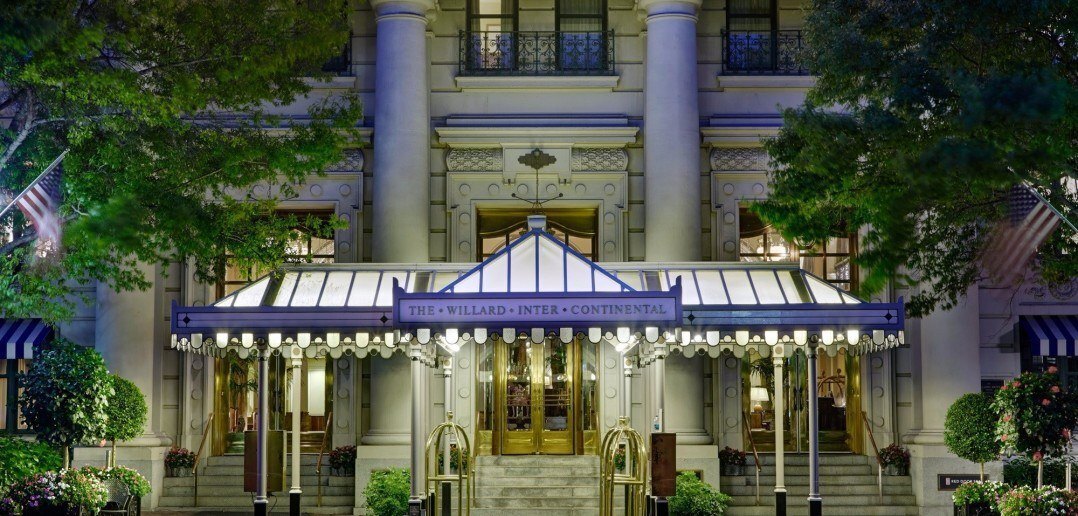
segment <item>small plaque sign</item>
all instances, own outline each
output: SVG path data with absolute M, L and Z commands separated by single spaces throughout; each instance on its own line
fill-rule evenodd
M 938 474 L 938 491 L 954 491 L 962 484 L 978 481 L 980 480 L 980 474 Z M 988 480 L 988 475 L 985 475 L 985 480 Z
M 677 474 L 676 467 L 676 433 L 651 433 L 651 440 L 652 495 L 660 497 L 669 497 L 675 495 L 676 479 Z

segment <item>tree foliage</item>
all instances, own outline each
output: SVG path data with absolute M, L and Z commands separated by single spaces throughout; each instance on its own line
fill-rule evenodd
M 109 378 L 113 391 L 106 410 L 107 416 L 107 424 L 104 437 L 114 442 L 130 440 L 142 434 L 146 420 L 148 408 L 142 392 L 133 382 L 112 373 Z
M 862 293 L 874 294 L 891 282 L 918 287 L 907 305 L 913 316 L 952 306 L 981 275 L 980 260 L 994 224 L 1006 216 L 1005 192 L 1022 180 L 1034 186 L 1075 221 L 1077 193 L 1060 185 L 1063 178 L 1075 179 L 1078 61 L 1074 0 L 814 0 L 807 12 L 805 31 L 809 49 L 804 57 L 818 78 L 803 106 L 784 110 L 785 124 L 777 138 L 766 144 L 775 168 L 770 199 L 756 206 L 762 216 L 777 225 L 787 237 L 814 243 L 834 234 L 865 231 L 857 261 L 866 269 Z M 1039 272 L 1046 283 L 1065 282 L 1078 275 L 1078 247 L 1069 230 L 1059 230 L 1039 251 Z
M 308 112 L 283 117 L 267 114 L 270 109 L 292 103 L 312 90 L 308 77 L 324 77 L 320 64 L 339 53 L 349 36 L 345 0 L 298 2 L 287 0 L 210 0 L 134 2 L 119 0 L 30 0 L 0 8 L 0 112 L 11 124 L 0 127 L 0 192 L 17 193 L 66 147 L 71 150 L 63 164 L 63 218 L 67 221 L 61 248 L 44 260 L 30 248 L 0 250 L 0 308 L 10 316 L 34 314 L 54 321 L 70 317 L 74 301 L 68 296 L 72 283 L 102 281 L 117 289 L 146 288 L 146 279 L 134 267 L 137 261 L 156 263 L 190 260 L 199 279 L 212 282 L 221 275 L 220 258 L 227 253 L 243 264 L 273 267 L 287 255 L 287 241 L 297 225 L 309 224 L 322 231 L 331 223 L 274 215 L 276 199 L 253 196 L 252 185 L 264 185 L 284 196 L 294 194 L 294 186 L 341 159 L 341 148 L 351 137 L 362 111 L 354 93 L 309 99 Z M 18 213 L 10 220 L 17 236 L 29 230 Z
M 63 339 L 57 339 L 51 347 L 45 350 L 31 362 L 30 369 L 19 379 L 24 391 L 20 396 L 23 417 L 28 427 L 36 433 L 39 441 L 62 447 L 98 442 L 105 436 L 107 421 L 107 406 L 112 393 L 112 385 L 102 356 L 94 349 L 80 346 Z
M 1000 452 L 1000 444 L 995 437 L 995 432 L 998 416 L 991 406 L 992 400 L 987 394 L 979 393 L 968 393 L 958 398 L 947 411 L 944 427 L 944 442 L 950 451 L 960 458 L 981 464 L 997 459 Z

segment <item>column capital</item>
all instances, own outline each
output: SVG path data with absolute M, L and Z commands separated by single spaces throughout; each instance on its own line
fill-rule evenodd
M 702 0 L 636 0 L 635 8 L 647 14 L 647 18 L 657 17 L 666 15 L 677 16 L 689 16 L 695 21 L 697 12 L 700 8 L 702 4 Z
M 389 16 L 412 15 L 417 15 L 426 18 L 428 11 L 433 11 L 439 8 L 438 0 L 371 0 L 371 5 L 378 19 Z

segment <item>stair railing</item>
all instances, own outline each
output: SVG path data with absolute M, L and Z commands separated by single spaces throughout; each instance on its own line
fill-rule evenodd
M 193 464 L 193 490 L 194 506 L 198 507 L 198 468 L 209 432 L 212 426 L 212 422 L 214 418 L 214 413 L 210 412 L 206 421 L 197 452 L 196 452 Z
M 882 460 L 876 441 L 875 441 L 871 423 L 868 419 L 865 411 L 861 411 L 862 419 L 869 436 L 871 445 L 872 445 L 877 463 L 877 472 L 878 494 L 881 502 L 883 498 L 883 465 Z
M 753 439 L 748 423 L 748 413 L 743 411 L 743 417 L 742 421 L 751 450 L 753 454 L 755 466 L 755 485 L 756 493 L 755 495 L 756 505 L 760 505 L 761 501 L 760 494 L 760 474 L 762 467 L 757 448 Z
M 322 505 L 322 496 L 323 492 L 322 485 L 322 461 L 326 446 L 332 423 L 333 411 L 327 413 L 327 417 L 326 424 L 319 450 L 318 458 L 316 464 L 317 490 L 317 502 L 316 506 L 321 507 Z

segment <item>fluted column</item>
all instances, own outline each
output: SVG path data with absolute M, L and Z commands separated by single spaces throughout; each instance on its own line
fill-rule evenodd
M 696 35 L 697 10 L 701 4 L 700 0 L 639 0 L 638 7 L 645 10 L 647 28 L 644 139 L 645 147 L 645 252 L 647 261 L 695 261 L 701 259 L 700 152 Z
M 429 260 L 429 208 L 430 204 L 429 167 L 430 138 L 429 99 L 429 60 L 426 36 L 427 12 L 436 6 L 432 0 L 372 0 L 371 4 L 376 14 L 376 63 L 372 221 L 373 237 L 373 259 L 377 262 L 425 262 Z

